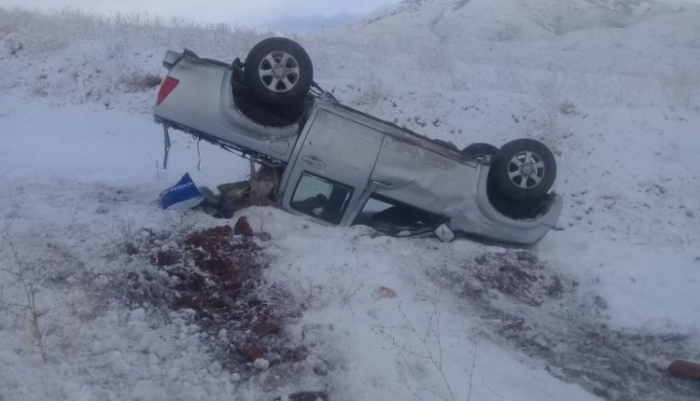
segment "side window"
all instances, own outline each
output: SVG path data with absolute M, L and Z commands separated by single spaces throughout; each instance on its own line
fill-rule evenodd
M 298 211 L 323 220 L 333 224 L 339 224 L 341 221 L 354 191 L 351 187 L 307 173 L 303 173 L 297 185 L 291 201 L 291 207 Z
M 444 219 L 430 213 L 408 205 L 374 194 L 367 201 L 365 205 L 354 221 L 352 225 L 365 225 L 387 234 L 401 236 L 415 235 L 432 230 L 444 221 Z

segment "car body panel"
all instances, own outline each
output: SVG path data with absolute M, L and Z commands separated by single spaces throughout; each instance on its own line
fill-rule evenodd
M 325 109 L 319 109 L 312 123 L 312 128 L 303 139 L 299 141 L 301 145 L 293 166 L 288 167 L 285 174 L 289 176 L 284 181 L 292 185 L 297 182 L 303 172 L 309 172 L 352 187 L 353 192 L 347 207 L 352 210 L 358 205 L 376 162 L 384 137 L 382 133 Z M 291 201 L 294 191 L 290 187 L 283 198 L 283 205 L 285 209 L 294 213 L 298 213 L 291 205 Z M 349 225 L 350 216 L 346 214 L 339 224 Z
M 314 96 L 303 119 L 286 127 L 270 127 L 254 122 L 237 108 L 233 93 L 234 68 L 223 63 L 200 58 L 190 52 L 185 52 L 179 58 L 169 52 L 163 64 L 170 67 L 170 76 L 181 81 L 175 89 L 154 111 L 156 121 L 180 129 L 198 137 L 239 150 L 263 163 L 274 162 L 285 168 L 275 194 L 279 206 L 288 211 L 322 224 L 352 225 L 370 197 L 376 195 L 444 218 L 450 229 L 509 243 L 534 244 L 554 227 L 562 210 L 563 200 L 561 196 L 552 194 L 536 216 L 528 219 L 508 217 L 496 209 L 490 201 L 487 186 L 490 158 L 475 158 L 462 154 L 452 146 L 430 139 L 340 104 L 329 96 Z M 331 217 L 322 214 L 323 207 L 313 208 L 314 204 L 298 201 L 305 192 L 328 190 L 325 202 L 333 198 L 342 200 L 342 215 Z
M 283 127 L 267 127 L 256 123 L 244 115 L 235 105 L 232 88 L 232 70 L 225 64 L 200 58 L 191 52 L 185 52 L 171 68 L 168 75 L 179 80 L 179 84 L 161 104 L 154 107 L 153 112 L 157 122 L 163 122 L 199 137 L 217 142 L 222 142 L 242 151 L 249 151 L 282 162 L 288 161 L 300 130 L 299 123 Z M 165 58 L 174 59 L 169 50 Z

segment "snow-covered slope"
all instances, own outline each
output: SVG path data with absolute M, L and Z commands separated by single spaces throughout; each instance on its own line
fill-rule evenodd
M 203 143 L 199 172 L 197 144 L 184 135 L 175 135 L 170 169 L 161 170 L 161 132 L 148 114 L 155 95 L 148 80 L 164 73 L 159 61 L 166 49 L 188 47 L 204 56 L 230 60 L 245 53 L 264 33 L 129 16 L 109 20 L 73 13 L 47 16 L 0 8 L 0 313 L 0 400 L 127 400 L 266 400 L 304 390 L 325 390 L 331 399 L 516 400 L 692 400 L 700 394 L 696 383 L 673 380 L 663 371 L 672 359 L 700 359 L 700 311 L 694 302 L 700 277 L 700 91 L 700 13 L 696 7 L 667 1 L 436 0 L 407 2 L 354 25 L 298 38 L 313 56 L 318 82 L 346 103 L 425 134 L 464 146 L 474 141 L 501 144 L 518 137 L 540 138 L 556 151 L 560 168 L 557 189 L 567 199 L 560 225 L 532 250 L 520 251 L 461 240 L 445 245 L 433 239 L 395 239 L 378 236 L 361 226 L 348 229 L 320 227 L 268 207 L 243 210 L 255 230 L 270 234 L 257 239 L 266 260 L 258 291 L 266 306 L 282 308 L 280 339 L 306 348 L 302 361 L 277 365 L 255 376 L 253 365 L 231 363 L 224 350 L 240 350 L 255 333 L 214 332 L 188 309 L 168 310 L 156 299 L 133 299 L 133 294 L 169 279 L 149 258 L 147 244 L 157 252 L 175 249 L 193 231 L 234 222 L 195 212 L 163 212 L 153 203 L 158 193 L 188 171 L 199 186 L 235 181 L 245 175 L 246 161 Z M 127 243 L 141 244 L 140 254 L 128 251 Z
M 428 29 L 442 42 L 453 43 L 473 40 L 501 41 L 543 39 L 566 35 L 576 31 L 585 31 L 630 28 L 663 15 L 697 9 L 697 5 L 690 3 L 653 0 L 572 0 L 563 1 L 549 0 L 503 0 L 498 2 L 474 0 L 419 0 L 417 1 L 403 1 L 400 6 L 379 12 L 356 25 L 378 30 L 387 25 L 404 25 Z

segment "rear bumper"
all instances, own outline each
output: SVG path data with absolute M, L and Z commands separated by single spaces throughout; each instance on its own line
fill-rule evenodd
M 526 245 L 530 245 L 537 242 L 556 226 L 563 208 L 563 199 L 560 195 L 556 194 L 550 199 L 543 213 L 532 219 L 513 219 L 497 211 L 488 199 L 487 182 L 489 167 L 480 164 L 477 170 L 477 185 L 476 198 L 478 214 L 470 216 L 469 226 L 463 231 L 487 238 L 505 242 Z

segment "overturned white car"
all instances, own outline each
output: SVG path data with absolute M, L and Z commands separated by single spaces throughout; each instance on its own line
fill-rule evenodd
M 199 57 L 188 49 L 183 52 L 168 51 L 163 62 L 169 73 L 161 86 L 153 112 L 156 121 L 164 126 L 168 138 L 168 128 L 177 129 L 248 157 L 260 164 L 273 185 L 268 200 L 283 209 L 322 224 L 345 225 L 363 224 L 393 235 L 408 235 L 433 231 L 440 227 L 443 234 L 447 229 L 494 240 L 522 244 L 534 244 L 556 225 L 562 206 L 562 198 L 551 191 L 556 175 L 556 163 L 552 152 L 540 142 L 530 139 L 518 139 L 499 148 L 486 144 L 473 144 L 461 151 L 451 144 L 430 139 L 340 104 L 313 82 L 313 70 L 310 58 L 301 46 L 286 38 L 269 38 L 255 45 L 243 64 L 238 58 L 231 64 Z

